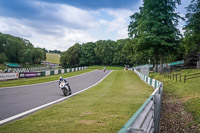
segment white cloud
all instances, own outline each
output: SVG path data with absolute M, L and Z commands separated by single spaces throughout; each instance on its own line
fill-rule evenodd
M 94 38 L 90 37 L 90 36 L 87 32 L 83 30 L 73 29 L 65 27 L 61 27 L 63 28 L 62 31 L 54 31 L 57 32 L 63 32 L 63 36 L 59 36 L 59 37 L 49 34 L 42 34 L 38 31 L 39 29 L 36 30 L 33 28 L 23 24 L 23 20 L 22 22 L 16 19 L 12 18 L 10 18 L 0 17 L 0 31 L 3 33 L 5 33 L 20 37 L 28 39 L 35 47 L 44 47 L 47 49 L 51 50 L 56 49 L 64 51 L 68 49 L 71 46 L 76 43 L 82 43 L 92 41 L 96 41 Z
M 93 17 L 92 17 L 89 11 L 84 10 L 74 7 L 66 5 L 61 5 L 57 13 L 60 14 L 61 18 L 67 22 L 70 22 L 72 24 L 81 25 L 83 27 L 89 28 L 93 28 L 99 25 L 95 22 L 97 20 Z
M 118 35 L 114 38 L 116 39 L 120 39 L 129 37 L 128 36 L 128 26 L 131 20 L 130 21 L 130 17 L 134 12 L 130 10 L 121 9 L 117 10 L 107 9 L 103 9 L 108 15 L 112 16 L 113 19 L 109 21 L 109 20 L 100 19 L 99 22 L 100 25 L 102 25 L 106 26 L 106 32 L 110 32 L 111 33 L 115 32 Z
M 30 37 L 32 36 L 31 32 L 28 31 L 32 30 L 28 27 L 24 25 L 18 20 L 13 18 L 5 17 L 0 17 L 0 32 L 8 33 L 16 36 L 25 37 Z
M 64 51 L 68 49 L 71 46 L 76 43 L 83 43 L 91 41 L 97 41 L 97 40 L 93 38 L 87 33 L 87 29 L 92 28 L 93 28 L 98 25 L 97 20 L 95 23 L 95 19 L 91 16 L 89 12 L 70 6 L 66 5 L 54 4 L 50 4 L 39 2 L 35 2 L 36 5 L 43 9 L 53 9 L 58 8 L 58 10 L 44 10 L 40 16 L 49 16 L 50 19 L 59 19 L 57 20 L 53 20 L 54 22 L 50 24 L 49 23 L 48 21 L 41 19 L 42 20 L 34 19 L 31 20 L 27 19 L 20 19 L 5 17 L 0 17 L 0 32 L 6 33 L 28 39 L 36 47 L 44 47 L 51 50 L 56 49 Z M 59 25 L 60 24 L 55 21 L 59 21 L 62 20 L 64 21 Z
M 115 19 L 113 21 L 109 22 L 109 30 L 112 31 L 116 31 L 119 39 L 122 38 L 127 38 L 128 36 L 128 26 L 130 22 L 130 17 L 133 13 L 132 11 L 128 10 L 116 10 L 118 11 L 113 10 L 110 10 L 107 12 L 111 15 L 115 16 Z
M 109 39 L 114 40 L 128 37 L 127 27 L 130 22 L 129 16 L 133 14 L 134 11 L 122 9 L 117 10 L 107 9 L 101 9 L 93 11 L 91 10 L 85 10 L 75 7 L 67 5 L 57 4 L 51 4 L 37 1 L 32 3 L 32 5 L 40 9 L 40 14 L 35 15 L 35 13 L 32 18 L 21 19 L 5 17 L 0 17 L 0 32 L 6 33 L 28 39 L 35 47 L 39 47 L 43 48 L 44 47 L 49 50 L 53 50 L 55 49 L 63 51 L 67 50 L 68 48 L 76 43 L 83 43 L 92 41 L 96 41 L 100 39 Z M 99 15 L 108 17 L 102 18 L 98 17 Z M 93 15 L 96 14 L 97 16 Z

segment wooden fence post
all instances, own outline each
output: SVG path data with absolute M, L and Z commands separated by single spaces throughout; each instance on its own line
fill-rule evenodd
M 184 84 L 186 81 L 186 74 L 184 77 Z

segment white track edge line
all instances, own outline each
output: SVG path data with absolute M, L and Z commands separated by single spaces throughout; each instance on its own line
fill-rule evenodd
M 27 85 L 14 86 L 8 87 L 4 87 L 0 88 L 0 90 L 4 89 L 13 88 L 23 87 L 30 86 L 38 85 L 50 83 L 58 81 L 59 80 L 55 80 L 51 81 L 42 83 L 39 83 Z M 77 75 L 69 77 L 67 77 L 67 79 L 74 78 L 72 77 L 77 77 L 82 75 L 96 71 L 97 70 L 94 70 L 86 73 L 84 73 Z M 74 70 L 74 72 L 75 72 L 75 71 Z
M 13 120 L 28 114 L 43 108 L 53 104 L 61 101 L 71 97 L 80 93 L 86 90 L 95 86 L 105 79 L 113 70 L 110 71 L 110 72 L 99 81 L 96 83 L 90 86 L 89 87 L 77 92 L 72 94 L 72 95 L 62 98 L 46 104 L 40 106 L 24 112 L 8 118 L 4 119 L 0 121 L 0 125 L 4 124 L 5 123 Z

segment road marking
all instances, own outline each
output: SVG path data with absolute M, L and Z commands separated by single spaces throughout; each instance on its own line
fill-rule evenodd
M 76 95 L 84 91 L 86 91 L 86 90 L 95 86 L 105 79 L 113 70 L 111 71 L 99 81 L 96 83 L 90 86 L 89 87 L 77 92 L 72 94 L 72 95 L 62 98 L 59 99 L 54 101 L 40 106 L 24 112 L 8 118 L 4 119 L 0 121 L 0 125 L 4 124 L 5 123 L 13 120 L 23 116 L 29 114 L 38 110 L 44 108 L 48 106 L 64 100 Z
M 55 81 L 51 81 L 43 83 L 39 83 L 28 85 L 14 86 L 10 87 L 6 87 L 0 88 L 0 90 L 4 89 L 15 88 L 24 87 L 38 85 L 45 84 L 54 82 L 58 82 L 58 80 L 53 80 Z M 96 70 L 89 72 L 80 74 L 78 75 L 72 76 L 65 79 L 69 79 L 75 77 L 76 77 L 89 73 L 96 71 Z

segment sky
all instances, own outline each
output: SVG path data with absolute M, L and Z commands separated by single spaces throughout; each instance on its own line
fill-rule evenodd
M 48 50 L 58 50 L 65 51 L 71 46 L 77 43 L 95 42 L 99 40 L 108 40 L 108 39 L 116 41 L 116 40 L 121 39 L 128 38 L 128 34 L 127 30 L 130 22 L 130 16 L 135 13 L 139 11 L 139 7 L 142 6 L 143 0 L 0 0 L 0 32 L 5 34 L 9 34 L 29 40 L 35 47 L 45 48 Z M 177 10 L 183 18 L 186 12 L 185 6 L 186 8 L 189 4 L 189 0 L 182 0 L 182 5 L 178 6 Z M 178 27 L 183 34 L 182 28 L 185 23 L 181 20 Z

